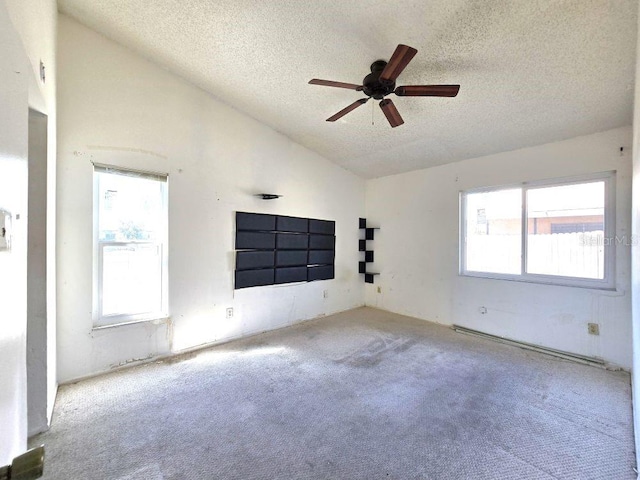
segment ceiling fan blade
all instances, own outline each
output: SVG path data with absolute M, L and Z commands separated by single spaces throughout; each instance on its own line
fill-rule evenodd
M 406 45 L 399 44 L 393 54 L 386 66 L 380 75 L 379 79 L 384 82 L 391 83 L 395 81 L 400 74 L 416 54 L 417 50 Z
M 400 86 L 395 89 L 394 93 L 399 96 L 427 96 L 450 97 L 455 97 L 460 89 L 460 85 L 413 85 L 409 86 Z
M 366 103 L 370 98 L 364 98 L 360 99 L 343 109 L 327 119 L 326 121 L 333 122 L 337 120 L 358 107 Z
M 326 86 L 343 88 L 355 90 L 362 90 L 363 87 L 360 85 L 352 84 L 350 83 L 338 82 L 327 80 L 317 79 L 313 79 L 308 82 L 309 84 Z
M 403 124 L 404 122 L 397 109 L 393 103 L 390 99 L 384 99 L 379 104 L 387 119 L 392 127 L 396 127 Z

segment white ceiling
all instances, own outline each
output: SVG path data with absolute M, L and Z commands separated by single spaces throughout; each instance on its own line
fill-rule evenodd
M 279 131 L 299 143 L 363 177 L 372 178 L 563 139 L 631 124 L 632 112 L 638 1 L 634 0 L 313 0 L 58 0 L 60 10 L 88 26 L 178 74 L 231 105 Z M 332 124 L 324 120 L 364 95 L 360 92 L 307 84 L 312 77 L 360 84 L 375 59 L 388 59 L 399 42 L 419 50 L 396 84 L 461 84 L 458 98 L 391 97 L 406 122 L 393 130 L 373 100 Z

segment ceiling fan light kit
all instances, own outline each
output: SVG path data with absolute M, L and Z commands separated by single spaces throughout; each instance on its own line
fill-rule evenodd
M 371 98 L 380 101 L 379 105 L 392 128 L 404 124 L 403 119 L 392 101 L 385 97 L 392 93 L 398 96 L 421 96 L 454 97 L 458 94 L 460 85 L 424 85 L 396 86 L 396 80 L 401 73 L 417 53 L 416 49 L 403 44 L 399 44 L 388 62 L 381 60 L 374 61 L 370 67 L 371 73 L 364 77 L 362 85 L 327 80 L 315 79 L 310 80 L 309 84 L 350 89 L 363 92 L 368 97 L 360 99 L 328 118 L 327 122 L 334 122 L 365 103 Z

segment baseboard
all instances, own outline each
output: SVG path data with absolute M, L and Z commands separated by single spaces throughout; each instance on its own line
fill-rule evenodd
M 480 338 L 488 339 L 500 343 L 534 351 L 583 364 L 611 370 L 623 370 L 619 366 L 611 364 L 600 358 L 587 356 L 583 355 L 528 343 L 512 339 L 483 332 L 454 324 L 450 327 L 456 332 Z

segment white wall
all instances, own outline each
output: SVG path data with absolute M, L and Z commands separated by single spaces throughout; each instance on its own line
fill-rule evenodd
M 0 351 L 2 355 L 0 362 L 0 466 L 10 463 L 13 457 L 23 452 L 26 447 L 27 431 L 26 346 L 26 292 L 27 250 L 27 153 L 29 64 L 18 35 L 11 22 L 5 5 L 0 3 L 0 116 L 0 209 L 11 212 L 13 219 L 13 249 L 9 252 L 0 250 Z
M 632 390 L 636 452 L 636 464 L 640 466 L 640 251 L 637 245 L 632 251 L 632 261 L 631 265 L 632 275 L 631 296 L 632 294 L 633 354 L 632 383 Z M 632 202 L 632 233 L 634 238 L 640 239 L 640 36 L 636 52 L 636 68 L 633 127 L 633 159 Z
M 373 285 L 366 285 L 366 304 L 387 310 L 445 324 L 457 324 L 501 336 L 585 355 L 600 357 L 614 364 L 627 368 L 631 366 L 630 246 L 617 247 L 616 276 L 616 292 L 458 276 L 459 212 L 459 192 L 470 188 L 515 183 L 523 181 L 576 175 L 585 173 L 617 170 L 617 206 L 616 231 L 618 236 L 630 235 L 631 155 L 632 132 L 630 126 L 592 135 L 373 180 L 367 183 L 367 221 L 381 226 L 372 245 L 376 261 L 371 270 L 382 272 Z M 587 322 L 600 323 L 600 336 L 587 335 Z M 479 314 L 480 305 L 488 309 L 487 314 Z M 622 155 L 618 149 L 626 147 Z
M 47 136 L 48 120 L 46 115 L 29 109 L 28 177 L 28 233 L 27 286 L 27 358 L 28 416 L 29 436 L 46 430 L 48 426 L 47 392 L 48 388 L 47 315 L 47 267 L 46 263 L 47 231 L 46 207 L 47 203 Z M 52 378 L 55 380 L 55 370 Z
M 58 244 L 59 380 L 66 381 L 134 361 L 280 327 L 310 318 L 356 307 L 363 303 L 363 281 L 357 272 L 358 217 L 364 212 L 364 181 L 178 78 L 63 15 L 59 20 L 58 163 Z M 171 321 L 124 326 L 98 331 L 92 330 L 92 161 L 102 163 L 169 173 L 169 298 Z M 234 212 L 239 210 L 336 220 L 336 279 L 305 284 L 233 290 L 234 248 Z M 278 193 L 285 197 L 272 201 L 259 200 L 252 195 L 259 192 Z M 225 308 L 234 307 L 234 319 L 225 319 Z M 329 298 L 323 299 L 323 290 L 328 290 Z
M 46 429 L 51 418 L 57 389 L 56 368 L 56 321 L 55 246 L 56 118 L 56 62 L 57 0 L 5 0 L 10 17 L 18 33 L 29 61 L 28 70 L 29 108 L 48 116 L 46 137 L 47 145 L 38 149 L 39 153 L 44 153 L 47 157 L 30 158 L 29 170 L 29 202 L 28 299 L 30 310 L 28 318 L 27 354 L 29 411 L 29 433 L 33 434 Z M 39 81 L 40 61 L 44 63 L 46 71 L 46 82 Z

